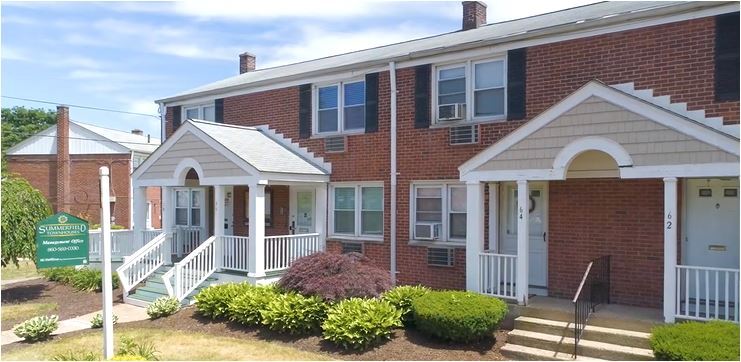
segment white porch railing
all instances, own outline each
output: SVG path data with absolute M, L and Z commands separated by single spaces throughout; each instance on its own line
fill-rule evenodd
M 179 262 L 175 264 L 173 268 L 163 275 L 163 280 L 169 295 L 175 297 L 181 301 L 211 275 L 219 266 L 217 255 L 217 251 L 218 245 L 222 239 L 213 235 Z
M 268 272 L 286 269 L 298 258 L 312 254 L 321 250 L 321 245 L 320 238 L 318 233 L 275 236 L 269 236 L 265 237 L 265 271 Z
M 160 229 L 146 230 L 141 231 L 141 238 L 136 238 L 134 230 L 129 229 L 125 230 L 111 230 L 111 253 L 112 257 L 117 258 L 127 257 L 139 249 L 145 244 L 153 239 L 162 232 Z M 100 260 L 102 243 L 101 234 L 101 230 L 93 230 L 89 232 L 90 241 L 90 247 L 89 252 L 91 260 Z
M 200 245 L 202 229 L 201 227 L 183 227 L 179 226 L 175 228 L 174 236 L 172 243 L 172 247 L 173 253 L 189 254 L 195 250 Z
M 166 233 L 161 233 L 125 260 L 123 264 L 115 270 L 119 276 L 125 295 L 133 288 L 144 280 L 149 276 L 168 260 L 168 254 L 167 242 L 171 239 L 171 235 Z
M 516 290 L 515 286 L 516 278 L 516 274 L 515 276 L 517 255 L 497 254 L 489 252 L 479 253 L 480 269 L 480 281 L 479 290 L 482 294 L 504 298 L 516 299 Z
M 703 320 L 718 319 L 739 322 L 739 269 L 734 269 L 677 265 L 676 270 L 677 274 L 676 297 L 676 318 Z
M 220 249 L 223 256 L 221 268 L 243 272 L 248 272 L 249 252 L 249 237 L 237 236 L 220 236 Z

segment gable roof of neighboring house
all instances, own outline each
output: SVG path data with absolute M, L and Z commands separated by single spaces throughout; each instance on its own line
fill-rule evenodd
M 619 31 L 619 28 L 642 20 L 683 14 L 731 4 L 737 8 L 738 4 L 733 2 L 639 1 L 616 1 L 592 4 L 514 20 L 484 25 L 478 28 L 464 31 L 459 31 L 383 46 L 281 66 L 255 70 L 198 87 L 157 101 L 165 103 L 180 101 L 248 88 L 268 85 L 280 82 L 296 81 L 307 77 L 346 70 L 353 71 L 361 67 L 384 66 L 391 61 L 405 61 L 438 54 L 531 39 L 541 39 L 547 36 L 563 36 L 568 33 L 585 32 L 597 28 L 611 28 L 605 31 Z M 582 36 L 594 35 L 586 33 Z
M 103 154 L 136 152 L 150 155 L 160 144 L 160 139 L 119 130 L 111 129 L 75 121 L 70 121 L 69 146 L 69 154 Z M 7 155 L 45 155 L 56 154 L 56 142 L 57 126 L 53 125 L 32 136 L 8 149 Z

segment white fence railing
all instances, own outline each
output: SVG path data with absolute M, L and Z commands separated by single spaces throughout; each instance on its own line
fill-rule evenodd
M 483 294 L 504 298 L 516 299 L 516 290 L 515 286 L 516 278 L 516 274 L 515 276 L 517 255 L 498 254 L 486 252 L 479 254 L 480 267 L 479 284 L 479 291 Z
M 703 320 L 718 319 L 739 322 L 739 269 L 734 269 L 679 265 L 675 268 L 677 273 L 676 298 L 676 318 Z
M 204 242 L 179 262 L 175 264 L 173 268 L 163 275 L 163 280 L 169 295 L 175 297 L 180 301 L 184 299 L 214 272 L 220 267 L 217 256 L 217 246 L 223 239 L 213 236 Z
M 220 249 L 223 256 L 221 268 L 243 272 L 248 272 L 249 254 L 249 237 L 237 236 L 220 236 Z
M 200 227 L 181 227 L 179 226 L 175 228 L 173 242 L 173 253 L 180 255 L 190 254 L 192 252 L 199 246 L 202 240 L 202 235 L 203 229 Z
M 162 232 L 160 229 L 145 230 L 141 231 L 141 237 L 136 239 L 134 230 L 128 229 L 124 230 L 111 230 L 111 253 L 112 257 L 126 257 L 132 254 L 154 238 Z M 90 247 L 89 252 L 91 260 L 100 260 L 102 243 L 101 234 L 101 230 L 92 230 L 89 234 Z
M 137 285 L 149 276 L 168 260 L 169 249 L 167 244 L 172 235 L 165 233 L 161 233 L 129 257 L 125 259 L 124 263 L 116 270 L 119 276 L 125 295 Z
M 271 236 L 265 237 L 265 272 L 284 270 L 288 268 L 292 262 L 301 257 L 306 256 L 322 250 L 319 233 L 312 233 L 310 234 Z

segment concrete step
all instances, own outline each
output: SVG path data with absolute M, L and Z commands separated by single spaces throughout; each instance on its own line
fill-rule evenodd
M 617 345 L 614 344 L 581 339 L 578 348 L 578 354 L 582 356 L 611 360 L 653 360 L 653 352 L 647 349 Z M 508 342 L 513 344 L 527 346 L 537 346 L 547 350 L 564 353 L 573 353 L 574 349 L 574 338 L 550 334 L 519 330 L 516 329 L 508 334 Z
M 647 320 L 643 320 L 626 316 L 619 317 L 615 316 L 605 316 L 598 313 L 593 313 L 589 318 L 588 325 L 632 331 L 650 333 L 651 329 L 656 326 L 658 322 L 652 322 Z M 569 322 L 573 323 L 574 319 L 573 310 L 565 311 L 556 309 L 535 307 L 531 306 L 522 307 L 518 306 L 519 315 L 522 316 L 554 321 Z
M 544 360 L 549 361 L 553 360 L 558 361 L 603 361 L 605 360 L 582 356 L 578 356 L 575 360 L 572 353 L 566 353 L 558 352 L 520 345 L 507 343 L 500 350 L 501 354 L 511 360 L 525 360 L 542 361 Z
M 136 289 L 135 292 L 143 291 L 160 294 L 167 295 L 167 290 L 165 286 L 161 284 L 159 285 L 146 285 Z
M 165 291 L 158 291 L 148 290 L 141 288 L 137 288 L 132 295 L 146 297 L 150 298 L 152 300 L 164 296 L 168 296 L 167 292 Z
M 595 326 L 588 324 L 584 330 L 582 335 L 582 339 L 608 343 L 619 345 L 646 349 L 650 349 L 649 342 L 649 333 Z M 573 321 L 567 322 L 521 316 L 515 319 L 515 329 L 550 334 L 567 337 L 574 337 L 574 326 Z

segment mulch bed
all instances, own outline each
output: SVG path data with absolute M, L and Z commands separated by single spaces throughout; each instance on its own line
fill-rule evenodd
M 72 318 L 97 311 L 102 309 L 102 294 L 93 292 L 81 292 L 76 290 L 70 286 L 44 280 L 45 279 L 38 279 L 11 284 L 3 287 L 1 294 L 1 303 L 4 308 L 7 305 L 26 303 L 57 303 L 57 311 L 53 313 L 59 315 L 59 320 L 63 320 Z M 14 325 L 24 320 L 3 320 L 2 330 L 6 330 L 11 329 Z M 114 290 L 113 303 L 122 303 L 122 290 L 119 288 Z
M 308 336 L 292 336 L 275 333 L 264 328 L 246 327 L 227 321 L 215 321 L 202 317 L 195 313 L 195 308 L 189 307 L 170 317 L 122 324 L 122 326 L 179 330 L 205 333 L 240 338 L 248 337 L 274 343 L 281 343 L 301 350 L 328 354 L 331 358 L 343 360 L 504 360 L 498 350 L 506 341 L 506 331 L 502 330 L 496 332 L 494 339 L 471 344 L 448 344 L 434 341 L 413 329 L 398 329 L 392 339 L 380 345 L 363 352 L 346 351 L 327 341 L 323 341 L 319 333 Z

